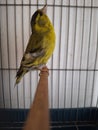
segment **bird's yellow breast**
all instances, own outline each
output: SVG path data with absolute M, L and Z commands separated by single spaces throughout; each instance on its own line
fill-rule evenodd
M 52 54 L 55 46 L 55 33 L 54 28 L 48 17 L 45 15 L 43 17 L 39 18 L 39 21 L 38 19 L 35 25 L 34 24 L 33 30 L 35 30 L 34 32 L 37 37 L 37 39 L 41 39 L 41 42 L 38 43 L 41 44 L 43 48 L 45 51 L 45 55 L 42 57 L 38 57 L 34 63 L 34 65 L 40 64 L 44 63 L 43 64 L 47 63 L 48 60 Z
M 55 34 L 54 29 L 50 31 L 42 36 L 43 37 L 41 43 L 39 43 L 43 45 L 42 46 L 45 52 L 44 56 L 40 57 L 38 57 L 34 63 L 35 66 L 39 64 L 46 64 L 48 60 L 51 56 L 53 52 L 55 45 Z

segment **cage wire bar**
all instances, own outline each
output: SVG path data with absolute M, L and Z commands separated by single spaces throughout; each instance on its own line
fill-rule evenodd
M 61 117 L 60 110 L 63 109 L 70 109 L 69 118 L 70 116 L 70 122 L 73 122 L 72 116 L 73 114 L 73 108 L 76 108 L 76 112 L 75 123 L 79 122 L 79 114 L 80 108 L 84 108 L 82 113 L 83 115 L 83 119 L 85 118 L 86 108 L 90 107 L 89 111 L 89 115 L 88 120 L 83 120 L 83 122 L 88 122 L 92 121 L 91 119 L 93 112 L 93 108 L 96 108 L 94 115 L 94 121 L 97 117 L 98 99 L 98 91 L 97 87 L 98 81 L 98 19 L 98 0 L 82 0 L 84 1 L 78 0 L 73 1 L 71 0 L 59 0 L 61 1 L 53 0 L 48 0 L 44 1 L 36 0 L 37 1 L 29 0 L 30 1 L 24 0 L 19 1 L 13 0 L 0 0 L 0 13 L 1 17 L 0 22 L 0 73 L 1 71 L 0 78 L 0 108 L 8 109 L 24 109 L 24 117 L 26 117 L 26 112 L 25 110 L 29 108 L 32 102 L 38 81 L 39 79 L 37 71 L 33 71 L 28 74 L 24 77 L 19 85 L 17 85 L 15 89 L 13 88 L 15 79 L 14 78 L 19 66 L 20 61 L 26 46 L 28 42 L 29 37 L 31 33 L 30 21 L 31 17 L 35 10 L 42 7 L 46 4 L 48 5 L 47 13 L 54 26 L 56 33 L 56 47 L 53 55 L 49 61 L 48 64 L 50 72 L 49 81 L 49 108 L 53 109 L 57 109 L 57 122 L 60 122 Z M 66 112 L 64 111 L 63 117 L 66 117 Z M 22 117 L 18 113 L 18 120 Z M 62 127 L 66 127 L 64 123 Z M 57 126 L 60 127 L 61 123 Z M 71 127 L 74 124 L 70 124 Z M 56 126 L 58 124 L 55 122 Z M 54 126 L 50 126 L 53 128 Z
M 83 21 L 82 34 L 81 47 L 80 62 L 80 65 L 79 65 L 81 69 L 81 65 L 82 55 L 83 41 L 83 37 L 84 27 L 84 18 L 85 8 L 83 10 Z M 79 81 L 78 94 L 77 107 L 77 117 L 76 117 L 78 121 L 78 113 L 79 103 L 79 99 L 80 87 L 80 78 L 81 72 L 80 70 Z M 85 0 L 83 4 L 85 6 Z

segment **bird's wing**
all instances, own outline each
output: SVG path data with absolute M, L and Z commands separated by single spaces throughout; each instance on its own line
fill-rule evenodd
M 42 38 L 40 36 L 36 38 L 36 35 L 32 34 L 30 37 L 29 42 L 27 46 L 26 50 L 23 56 L 21 63 L 22 66 L 27 67 L 32 67 L 30 66 L 34 64 L 31 64 L 38 58 L 36 57 L 40 57 L 44 55 L 45 54 L 45 50 L 44 50 L 42 42 Z

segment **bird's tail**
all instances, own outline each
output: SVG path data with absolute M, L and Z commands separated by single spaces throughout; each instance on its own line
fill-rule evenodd
M 24 67 L 21 66 L 16 75 L 16 80 L 15 85 L 19 83 L 22 78 L 25 74 L 26 72 L 27 74 L 28 70 L 22 68 Z

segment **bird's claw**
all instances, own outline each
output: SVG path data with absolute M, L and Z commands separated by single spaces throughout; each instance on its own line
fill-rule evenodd
M 40 74 L 38 75 L 41 75 L 45 73 L 46 72 L 49 76 L 49 68 L 48 70 L 47 66 L 45 66 L 41 69 L 38 70 L 40 70 Z

